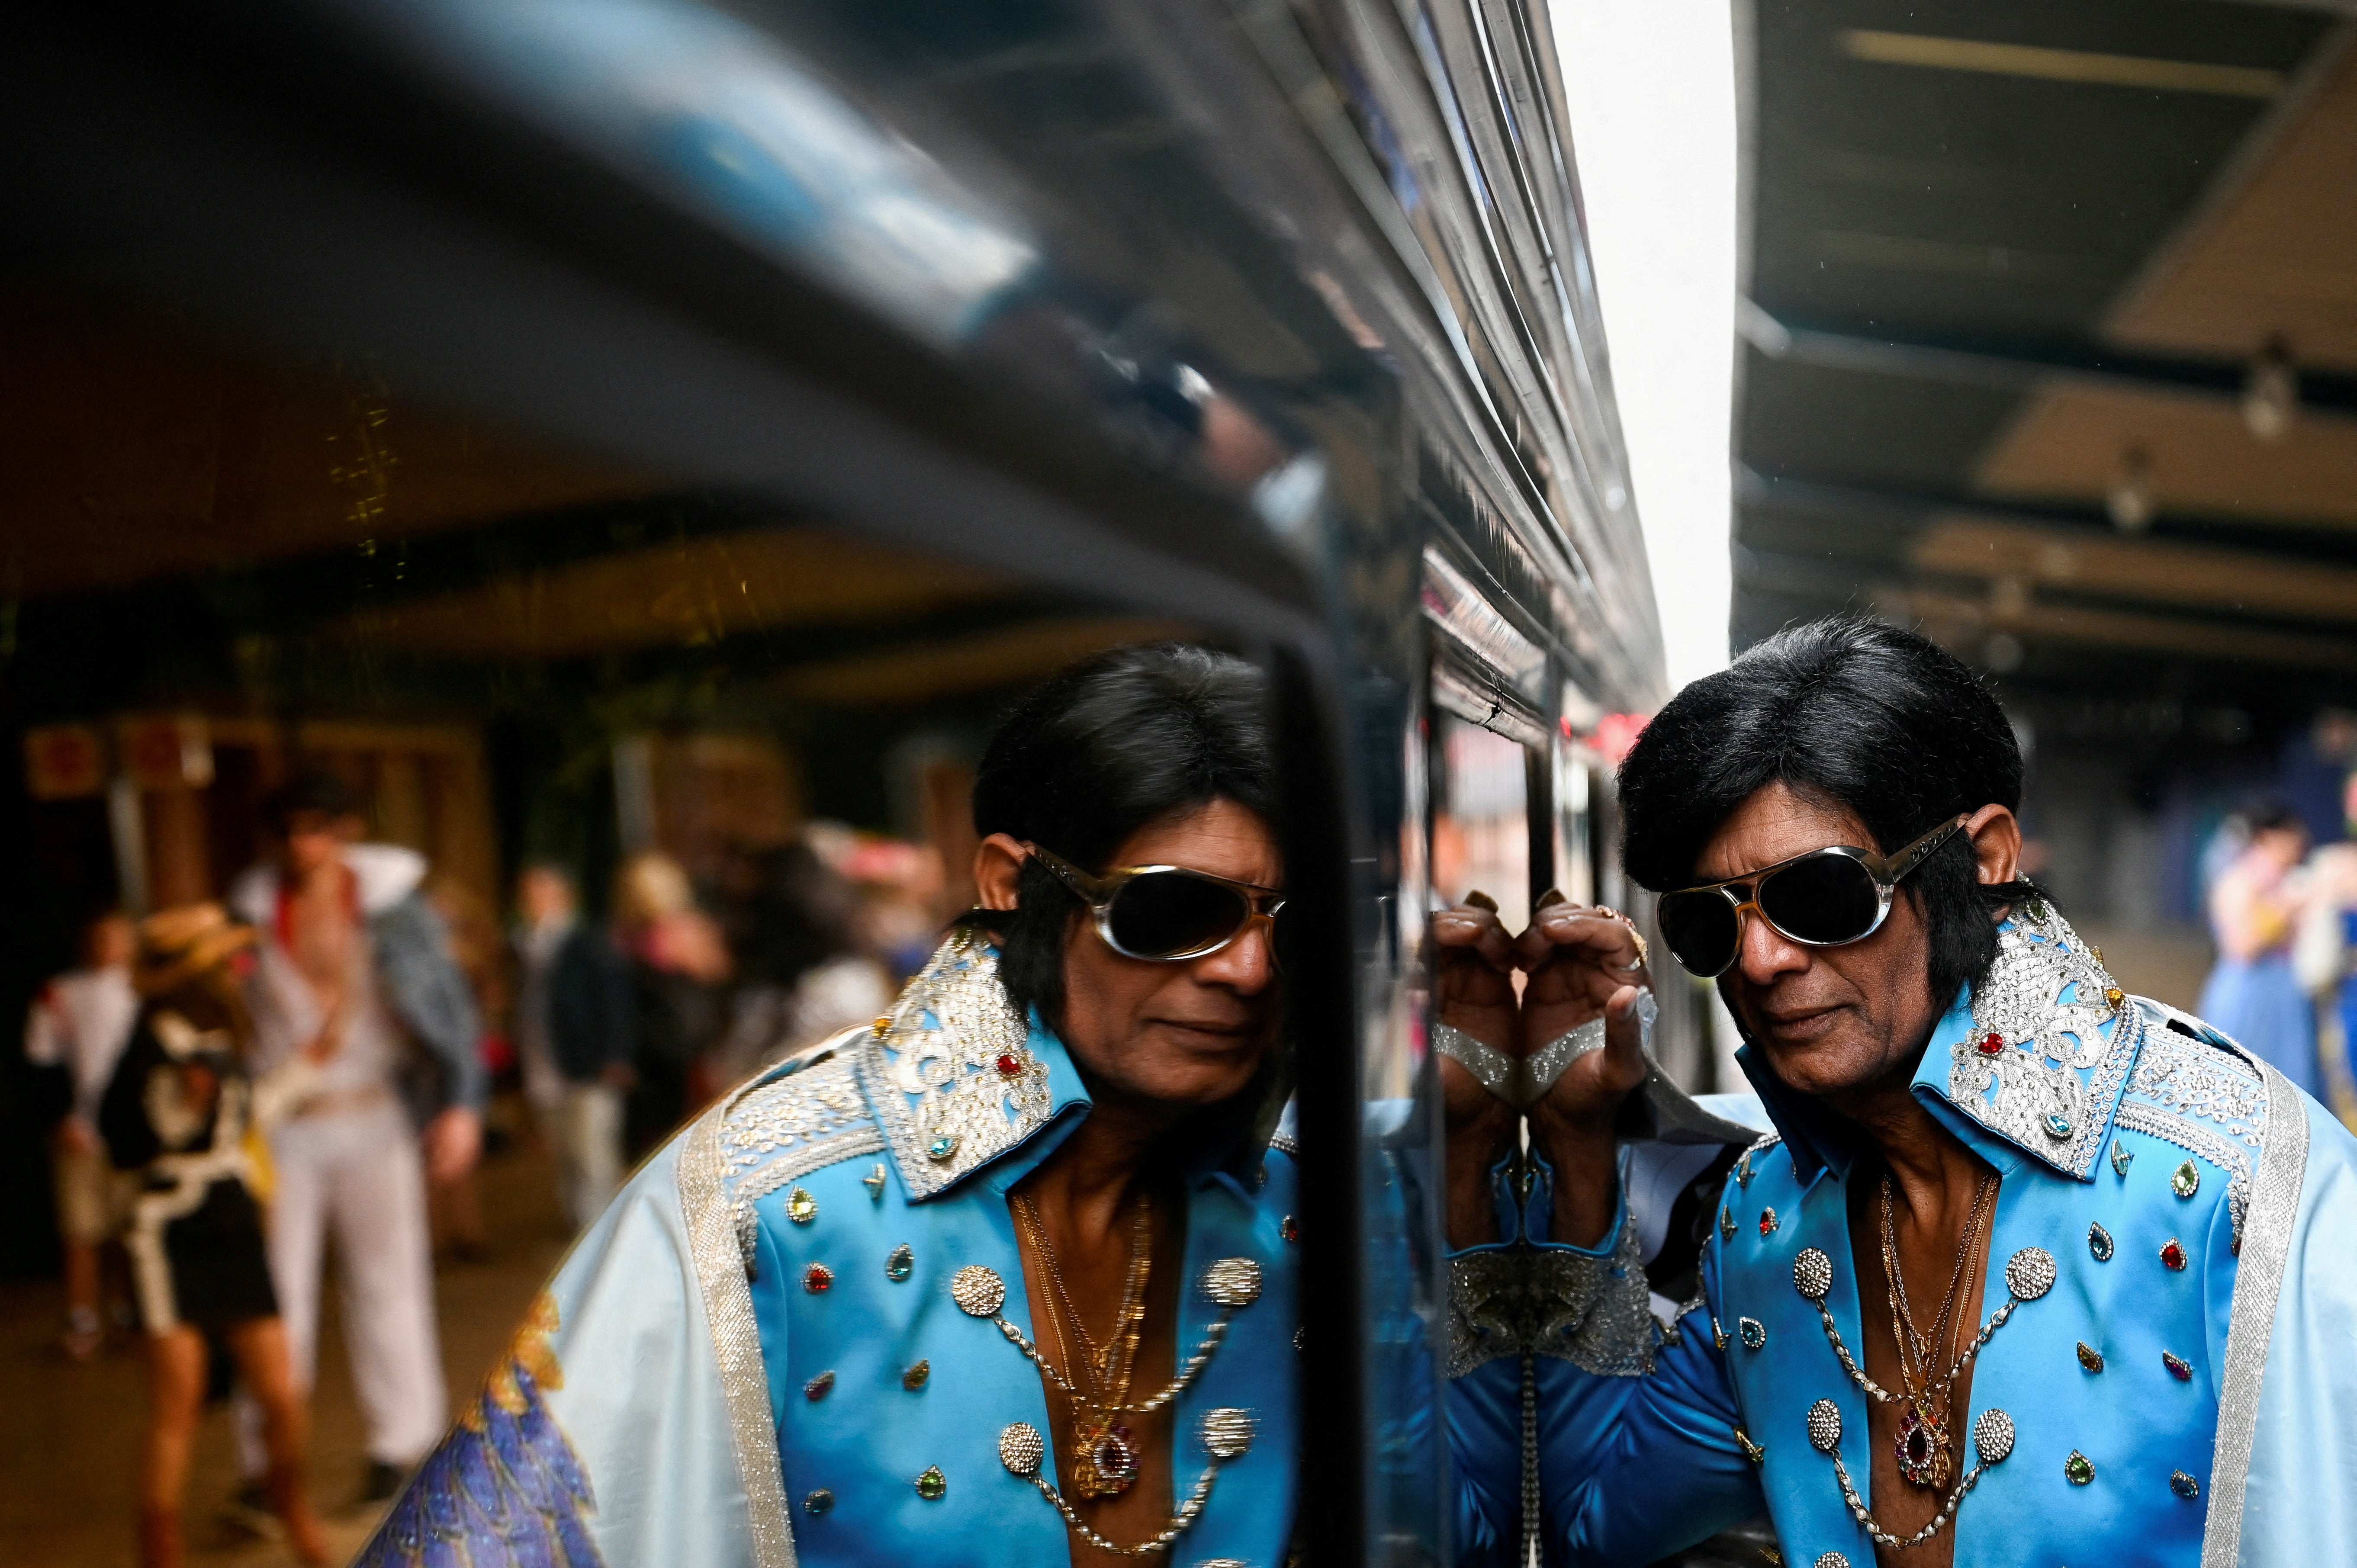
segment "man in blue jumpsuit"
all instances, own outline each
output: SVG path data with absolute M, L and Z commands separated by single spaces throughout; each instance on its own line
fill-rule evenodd
M 1643 1261 L 1660 1243 L 1660 1145 L 1630 1138 L 1623 1101 L 1644 1076 L 1645 946 L 1612 912 L 1550 904 L 1517 939 L 1473 907 L 1441 916 L 1440 1047 L 1450 1065 L 1450 1223 L 1456 1285 L 1450 1411 L 1466 1541 L 1506 1562 L 1527 1528 L 1550 1563 L 1648 1564 L 1761 1514 L 1787 1563 L 2283 1566 L 2357 1562 L 2357 1144 L 2327 1112 L 2246 1050 L 2171 1007 L 2125 995 L 2045 895 L 2018 877 L 2021 757 L 2003 713 L 1964 667 L 1910 632 L 1844 619 L 1791 628 L 1679 694 L 1647 728 L 1620 774 L 1629 873 L 1663 897 L 1659 926 L 1678 963 L 1716 982 L 1747 1041 L 1738 1058 L 1759 1100 L 1718 1109 L 1765 1122 L 1765 1136 L 1706 1174 L 1692 1298 L 1662 1302 Z M 1516 1153 L 1516 1111 L 1527 1111 L 1531 1152 Z

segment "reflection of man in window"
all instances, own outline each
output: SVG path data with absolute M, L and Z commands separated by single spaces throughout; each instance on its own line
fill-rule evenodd
M 445 925 L 421 891 L 425 861 L 401 846 L 355 843 L 360 822 L 341 781 L 322 773 L 299 779 L 272 797 L 264 815 L 277 854 L 241 878 L 231 896 L 238 913 L 264 934 L 250 985 L 257 1070 L 265 1072 L 307 1048 L 321 1059 L 313 1091 L 271 1137 L 276 1183 L 269 1236 L 271 1266 L 299 1382 L 308 1388 L 314 1373 L 324 1247 L 332 1230 L 340 1262 L 347 1337 L 367 1429 L 366 1497 L 386 1498 L 440 1434 L 447 1413 L 435 1319 L 425 1182 L 462 1176 L 478 1155 L 486 1079 L 479 1052 L 480 1025 L 470 988 L 450 955 Z M 420 1052 L 432 1065 L 437 1101 L 420 1139 L 399 1086 Z M 248 1475 L 263 1470 L 258 1443 L 245 1444 Z
M 1716 983 L 1744 1034 L 1750 1115 L 1772 1130 L 1730 1162 L 1693 1219 L 1702 1251 L 1695 1297 L 1657 1318 L 1641 1255 L 1665 1222 L 1644 1144 L 1625 1141 L 1624 1100 L 1640 1081 L 1645 949 L 1610 912 L 1552 904 L 1517 940 L 1477 908 L 1443 914 L 1442 1049 L 1452 1056 L 1450 1172 L 1457 1337 L 1450 1423 L 1466 1489 L 1464 1531 L 1502 1561 L 1516 1536 L 1525 1457 L 1534 1461 L 1547 1562 L 1646 1563 L 1764 1512 L 1786 1563 L 1844 1565 L 2136 1562 L 2283 1565 L 2357 1562 L 2348 1416 L 2357 1406 L 2357 1142 L 2280 1074 L 2193 1017 L 2123 993 L 2043 891 L 2019 879 L 2021 757 L 2006 716 L 1968 670 L 1916 635 L 1868 622 L 1831 621 L 1789 629 L 1681 693 L 1640 737 L 1620 776 L 1629 875 L 1663 894 L 1658 924 L 1678 963 Z M 1514 1154 L 1512 1101 L 1528 1108 L 1534 1202 L 1490 1202 L 1489 1172 Z
M 1169 645 L 1110 654 L 1053 680 L 1013 714 L 981 762 L 974 794 L 980 908 L 961 921 L 888 1012 L 751 1079 L 654 1155 L 573 1251 L 503 1369 L 424 1467 L 361 1562 L 601 1560 L 607 1568 L 823 1564 L 1283 1562 L 1291 1531 L 1296 1457 L 1295 1179 L 1290 1138 L 1276 1129 L 1286 1085 L 1275 943 L 1283 899 L 1263 677 L 1247 663 Z

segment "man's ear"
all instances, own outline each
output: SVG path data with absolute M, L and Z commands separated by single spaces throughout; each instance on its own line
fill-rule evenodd
M 2019 876 L 2022 840 L 2018 820 L 2008 808 L 1992 803 L 1982 807 L 1968 818 L 1964 828 L 1972 842 L 1978 867 L 1977 880 L 1985 885 L 2011 883 Z
M 1005 833 L 992 833 L 977 845 L 974 865 L 974 878 L 980 907 L 990 909 L 1011 910 L 1018 907 L 1017 889 L 1021 867 L 1029 855 L 1022 843 Z

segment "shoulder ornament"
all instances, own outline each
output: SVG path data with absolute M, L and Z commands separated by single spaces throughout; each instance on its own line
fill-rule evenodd
M 1971 1034 L 1952 1045 L 1948 1095 L 1959 1108 L 2058 1168 L 2088 1180 L 2104 1142 L 2107 1124 L 2147 1031 L 2141 1012 L 2131 1006 L 2091 949 L 2051 907 L 2034 902 L 1999 928 L 1999 954 L 1987 980 L 1973 994 Z
M 802 1054 L 780 1068 L 761 1075 L 732 1096 L 717 1126 L 720 1180 L 749 1273 L 753 1264 L 756 1227 L 753 1206 L 762 1197 L 814 1169 L 883 1148 L 883 1136 L 855 1079 L 853 1063 L 840 1053 L 820 1050 Z
M 998 979 L 996 948 L 962 929 L 944 941 L 866 1039 L 850 1054 L 911 1200 L 932 1197 L 1039 1130 L 1052 1112 L 1049 1068 L 1028 1047 L 1029 1028 Z
M 2139 998 L 2138 1007 L 2153 1024 L 2115 1117 L 2116 1125 L 2170 1142 L 2228 1173 L 2227 1201 L 2238 1246 L 2249 1205 L 2255 1171 L 2265 1147 L 2269 1102 L 2264 1076 L 2237 1046 L 2207 1025 L 2175 1009 Z

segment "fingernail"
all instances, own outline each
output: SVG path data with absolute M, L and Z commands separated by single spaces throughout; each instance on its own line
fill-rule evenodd
M 1537 899 L 1537 908 L 1544 908 L 1555 905 L 1569 903 L 1567 897 L 1558 889 L 1551 887 Z
M 1468 892 L 1462 901 L 1466 905 L 1494 913 L 1499 911 L 1500 907 L 1496 901 L 1481 891 L 1475 889 Z

